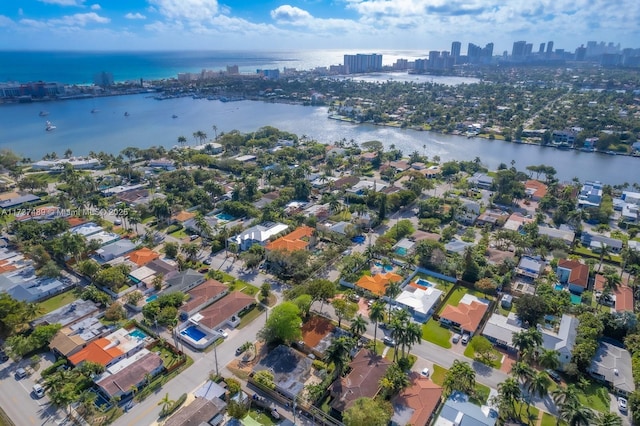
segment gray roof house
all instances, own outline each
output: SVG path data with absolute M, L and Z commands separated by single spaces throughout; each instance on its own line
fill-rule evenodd
M 480 406 L 469 402 L 469 397 L 461 392 L 455 391 L 447 400 L 444 404 L 439 415 L 434 422 L 434 426 L 494 426 L 498 419 L 498 412 L 492 408 L 487 406 Z
M 596 234 L 592 234 L 588 232 L 583 232 L 582 234 L 581 241 L 583 245 L 588 246 L 593 250 L 598 251 L 604 244 L 612 252 L 616 253 L 620 252 L 623 246 L 623 241 L 613 238 L 607 237 L 603 235 Z
M 16 285 L 7 291 L 14 299 L 26 302 L 36 302 L 57 294 L 60 293 L 73 286 L 73 284 L 69 279 L 65 278 L 58 279 L 52 278 L 36 278 L 36 279 Z
M 8 199 L 0 202 L 0 208 L 5 209 L 18 206 L 30 202 L 39 201 L 41 198 L 33 194 L 27 194 Z
M 486 323 L 482 335 L 485 337 L 497 346 L 513 351 L 515 350 L 512 342 L 513 334 L 523 331 L 521 324 L 514 312 L 510 312 L 508 316 L 505 316 L 493 313 Z
M 205 281 L 205 276 L 197 271 L 190 269 L 178 273 L 166 279 L 167 287 L 162 293 L 168 294 L 169 293 L 173 293 L 178 291 L 185 292 L 197 286 Z
M 485 189 L 490 189 L 493 184 L 493 177 L 487 175 L 483 173 L 475 173 L 473 176 L 467 179 L 468 183 L 477 187 Z
M 549 330 L 538 325 L 538 327 L 542 333 L 543 341 L 543 347 L 548 350 L 557 350 L 559 353 L 560 369 L 563 370 L 566 365 L 571 361 L 571 353 L 574 348 L 579 320 L 575 317 L 566 314 L 563 315 L 557 332 L 554 330 Z
M 550 227 L 542 226 L 538 226 L 538 231 L 539 235 L 545 235 L 552 239 L 560 239 L 568 245 L 572 244 L 575 237 L 575 232 L 568 229 L 560 228 L 561 229 Z
M 268 370 L 274 375 L 274 382 L 278 391 L 291 398 L 294 398 L 303 391 L 305 382 L 310 375 L 312 360 L 301 353 L 288 346 L 281 345 L 273 350 L 254 367 L 254 373 L 263 370 Z
M 101 310 L 93 301 L 78 299 L 32 321 L 31 325 L 35 327 L 35 326 L 43 324 L 60 324 L 62 327 L 69 326 L 86 318 L 95 316 Z
M 539 259 L 523 256 L 515 270 L 515 272 L 519 275 L 535 279 L 538 277 L 544 268 L 545 262 Z
M 99 262 L 108 262 L 119 257 L 124 255 L 132 251 L 136 248 L 136 244 L 131 241 L 127 239 L 122 239 L 117 241 L 110 244 L 104 246 L 96 251 L 96 257 Z
M 613 389 L 615 393 L 625 395 L 635 391 L 635 386 L 632 371 L 631 355 L 627 350 L 601 341 L 589 368 L 589 372 L 594 378 L 604 381 Z

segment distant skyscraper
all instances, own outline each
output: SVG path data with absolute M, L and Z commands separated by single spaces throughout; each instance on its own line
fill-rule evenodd
M 460 57 L 461 51 L 461 42 L 457 41 L 453 41 L 451 47 L 451 56 L 455 58 L 456 60 Z
M 513 58 L 519 57 L 523 57 L 525 52 L 526 41 L 517 41 L 513 43 L 512 54 Z
M 543 54 L 545 51 L 545 43 L 543 42 L 544 43 L 540 43 L 539 48 L 538 54 L 539 52 L 539 54 Z
M 103 71 L 94 75 L 94 83 L 96 86 L 107 87 L 112 86 L 114 83 L 113 77 L 112 73 Z
M 378 54 L 358 54 L 354 55 L 344 55 L 344 62 L 345 74 L 361 73 L 375 71 L 380 71 L 382 68 L 382 55 Z
M 492 58 L 493 56 L 494 43 L 489 43 L 485 45 L 485 46 L 482 50 L 482 56 L 488 58 Z
M 576 61 L 584 61 L 586 56 L 586 51 L 587 51 L 586 47 L 583 46 L 585 45 L 582 45 L 576 49 L 575 53 L 575 57 Z
M 551 54 L 553 53 L 554 43 L 553 41 L 548 41 L 547 44 L 546 52 L 547 54 Z
M 533 44 L 531 43 L 526 43 L 525 48 L 524 56 L 529 56 L 532 54 Z

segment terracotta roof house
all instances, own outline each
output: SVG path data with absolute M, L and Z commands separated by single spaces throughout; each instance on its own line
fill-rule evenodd
M 367 290 L 371 292 L 376 295 L 380 296 L 385 294 L 385 290 L 388 285 L 393 282 L 401 282 L 403 278 L 399 275 L 392 272 L 388 272 L 386 273 L 378 274 L 371 276 L 363 275 L 355 284 L 356 286 Z
M 111 363 L 113 360 L 122 356 L 123 352 L 109 340 L 106 338 L 101 338 L 90 343 L 80 351 L 69 357 L 69 361 L 74 365 L 77 365 L 85 361 L 91 361 L 105 366 Z
M 129 260 L 139 266 L 143 266 L 152 261 L 159 258 L 160 254 L 146 247 L 142 248 L 134 251 L 129 254 Z
M 194 401 L 180 409 L 177 413 L 171 416 L 164 424 L 164 426 L 185 426 L 208 425 L 217 425 L 222 424 L 223 418 L 223 412 L 226 407 L 226 403 L 220 399 L 216 398 L 211 400 L 204 398 L 196 398 Z
M 604 289 L 606 284 L 606 280 L 605 277 L 601 274 L 595 274 L 594 283 L 594 291 L 598 291 L 602 292 Z
M 634 303 L 633 290 L 626 285 L 620 285 L 613 289 L 613 293 L 615 298 L 615 310 L 618 312 L 630 311 L 633 312 L 634 308 Z
M 222 283 L 214 279 L 210 279 L 188 291 L 189 299 L 180 307 L 180 311 L 185 313 L 188 316 L 218 300 L 228 293 L 228 287 Z
M 568 259 L 559 259 L 556 272 L 560 282 L 568 284 L 570 292 L 581 293 L 588 288 L 589 276 L 589 267 L 576 260 Z
M 532 200 L 537 201 L 541 199 L 546 195 L 547 191 L 547 186 L 543 183 L 536 180 L 529 180 L 525 182 L 525 191 L 527 195 L 529 195 Z
M 179 222 L 181 223 L 186 222 L 186 221 L 195 217 L 195 213 L 192 212 L 182 211 L 171 217 L 171 221 L 175 222 Z
M 159 373 L 164 367 L 161 357 L 155 353 L 144 349 L 128 358 L 122 360 L 110 367 L 96 380 L 96 384 L 100 389 L 109 399 L 131 393 L 133 386 L 140 387 L 146 380 L 147 375 L 153 376 Z
M 469 294 L 465 294 L 457 306 L 450 305 L 446 305 L 444 309 L 440 314 L 440 321 L 442 324 L 459 328 L 464 332 L 469 334 L 474 335 L 488 309 L 488 304 Z
M 256 299 L 252 296 L 247 295 L 239 291 L 235 291 L 196 314 L 197 318 L 197 324 L 213 332 L 218 328 L 227 323 L 234 327 L 239 323 L 239 313 L 256 303 Z M 236 322 L 232 319 L 236 316 Z
M 345 189 L 350 188 L 356 184 L 360 181 L 360 178 L 356 176 L 345 176 L 333 182 L 331 186 L 335 189 L 337 190 L 341 190 Z
M 430 379 L 426 378 L 415 372 L 410 373 L 410 386 L 404 390 L 392 400 L 394 411 L 391 421 L 391 426 L 403 426 L 407 425 L 422 426 L 429 424 L 440 404 L 443 388 L 433 383 Z
M 342 413 L 352 405 L 358 398 L 365 397 L 373 398 L 378 394 L 380 387 L 379 383 L 382 378 L 391 364 L 391 362 L 372 352 L 367 349 L 362 349 L 356 356 L 350 364 L 351 370 L 347 376 L 337 379 L 333 384 L 330 391 L 334 398 L 331 406 L 333 410 Z
M 266 244 L 266 250 L 282 250 L 291 252 L 301 250 L 305 250 L 308 246 L 315 230 L 315 229 L 308 226 L 301 226 L 288 234 Z

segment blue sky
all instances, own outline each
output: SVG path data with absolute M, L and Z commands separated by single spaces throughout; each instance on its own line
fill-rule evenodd
M 319 49 L 400 49 L 448 50 L 453 40 L 462 41 L 464 55 L 468 41 L 483 45 L 489 42 L 495 42 L 495 54 L 510 49 L 514 40 L 526 40 L 535 44 L 554 39 L 555 47 L 571 51 L 588 40 L 620 42 L 623 47 L 640 47 L 640 2 L 636 0 L 280 0 L 18 0 L 2 0 L 0 4 L 0 49 L 117 50 L 162 50 L 185 49 L 211 50 L 234 49 L 256 50 Z

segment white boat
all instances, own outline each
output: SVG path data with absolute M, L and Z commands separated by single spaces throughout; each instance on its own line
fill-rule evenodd
M 94 109 L 91 110 L 91 113 L 98 113 L 99 111 L 99 110 L 94 108 Z
M 51 131 L 56 129 L 57 128 L 54 124 L 49 121 L 46 121 L 46 125 L 45 130 L 47 131 Z
M 39 116 L 43 117 L 49 115 L 49 112 L 45 111 L 40 111 L 39 114 Z

